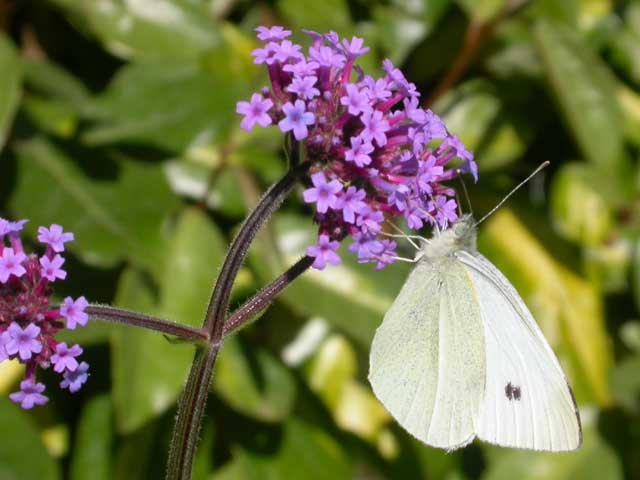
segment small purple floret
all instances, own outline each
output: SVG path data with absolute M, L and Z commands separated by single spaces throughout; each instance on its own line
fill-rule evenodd
M 367 141 L 364 141 L 362 137 L 351 137 L 350 141 L 352 145 L 350 149 L 345 150 L 345 161 L 354 162 L 359 167 L 363 167 L 370 164 L 372 161 L 370 155 L 374 150 L 373 145 Z
M 344 221 L 351 224 L 355 223 L 355 214 L 363 210 L 366 206 L 364 200 L 366 197 L 366 192 L 351 185 L 341 196 L 339 196 L 335 204 L 335 210 L 342 210 Z
M 266 127 L 272 123 L 272 120 L 268 112 L 274 104 L 270 99 L 265 99 L 259 94 L 253 94 L 251 98 L 250 102 L 242 101 L 238 102 L 236 108 L 236 112 L 246 116 L 241 122 L 241 127 L 243 130 L 250 131 L 257 122 L 262 127 Z
M 20 392 L 12 393 L 8 396 L 12 401 L 19 404 L 23 409 L 28 410 L 32 408 L 36 405 L 43 405 L 48 402 L 48 398 L 41 393 L 46 389 L 43 383 L 35 383 L 34 379 L 27 378 L 20 383 Z
M 289 131 L 293 131 L 296 140 L 302 140 L 308 136 L 308 130 L 307 126 L 313 124 L 315 120 L 315 116 L 312 112 L 307 112 L 305 103 L 301 100 L 296 100 L 294 104 L 288 102 L 281 108 L 285 116 L 278 124 L 281 131 L 285 133 Z
M 51 361 L 54 365 L 54 372 L 60 373 L 66 370 L 71 371 L 75 371 L 79 365 L 75 358 L 82 354 L 83 350 L 80 346 L 76 344 L 69 348 L 64 341 L 56 346 L 56 353 L 51 357 Z
M 55 224 L 53 224 L 48 228 L 42 226 L 38 228 L 38 240 L 43 243 L 49 245 L 53 251 L 59 253 L 64 251 L 64 243 L 66 243 L 74 240 L 74 234 L 70 232 L 64 232 L 62 226 Z
M 389 123 L 383 117 L 383 113 L 377 109 L 373 111 L 365 111 L 361 118 L 364 128 L 360 134 L 363 139 L 369 142 L 375 141 L 379 147 L 383 147 L 387 141 L 386 133 L 390 128 Z
M 317 76 L 307 76 L 305 77 L 296 77 L 292 80 L 291 84 L 286 90 L 292 93 L 296 94 L 301 98 L 309 100 L 319 95 L 320 91 L 314 87 L 317 81 Z
M 77 325 L 86 326 L 88 319 L 88 314 L 84 312 L 85 308 L 89 305 L 84 295 L 74 301 L 70 296 L 65 298 L 60 308 L 60 313 L 62 317 L 66 318 L 67 322 L 66 323 L 68 329 L 73 330 L 75 329 Z
M 6 353 L 11 356 L 17 354 L 21 360 L 25 361 L 31 359 L 32 355 L 40 353 L 43 347 L 41 341 L 39 340 L 40 328 L 31 323 L 22 329 L 18 323 L 12 322 L 6 331 L 2 333 L 2 340 Z
M 329 236 L 325 234 L 321 234 L 318 239 L 318 244 L 316 245 L 307 247 L 307 255 L 316 258 L 312 266 L 319 270 L 323 270 L 327 264 L 336 265 L 340 264 L 341 260 L 339 256 L 336 252 L 340 245 L 339 241 L 334 241 L 330 240 Z
M 286 30 L 281 26 L 275 26 L 268 28 L 263 26 L 259 26 L 254 30 L 259 33 L 257 35 L 258 39 L 265 41 L 275 41 L 282 40 L 290 36 L 292 32 L 290 30 Z
M 318 172 L 310 176 L 314 187 L 307 189 L 303 192 L 303 198 L 306 203 L 317 203 L 317 211 L 320 213 L 326 213 L 329 208 L 336 208 L 338 198 L 337 194 L 342 190 L 342 186 L 339 181 L 335 180 L 327 181 L 323 172 Z
M 46 255 L 40 258 L 41 272 L 42 276 L 51 282 L 57 280 L 55 279 L 60 279 L 64 280 L 66 277 L 66 272 L 60 268 L 64 264 L 65 260 L 58 253 L 52 258 L 50 258 Z
M 88 371 L 89 367 L 87 363 L 83 361 L 78 366 L 74 371 L 67 370 L 64 374 L 63 380 L 60 384 L 61 389 L 68 388 L 71 393 L 76 393 L 88 379 L 89 375 Z
M 14 248 L 7 247 L 2 250 L 2 254 L 0 256 L 0 283 L 6 283 L 11 275 L 19 278 L 26 273 L 26 271 L 22 264 L 26 259 L 26 255 L 22 252 L 14 252 Z

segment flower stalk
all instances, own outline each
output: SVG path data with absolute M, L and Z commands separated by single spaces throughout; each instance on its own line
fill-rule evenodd
M 184 392 L 178 406 L 178 412 L 169 454 L 166 480 L 185 480 L 190 478 L 202 419 L 208 396 L 213 370 L 222 341 L 229 300 L 234 281 L 247 253 L 249 247 L 258 231 L 277 209 L 295 185 L 298 179 L 307 172 L 310 165 L 305 162 L 290 169 L 287 174 L 269 189 L 242 225 L 226 256 L 211 297 L 203 325 L 203 329 L 209 336 L 208 346 L 197 349 Z M 295 150 L 290 156 L 294 158 L 299 154 Z

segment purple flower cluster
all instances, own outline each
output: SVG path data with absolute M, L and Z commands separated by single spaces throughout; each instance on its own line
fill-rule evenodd
M 48 369 L 52 365 L 54 371 L 62 375 L 60 386 L 74 392 L 78 391 L 88 378 L 88 363 L 76 360 L 83 352 L 79 345 L 68 346 L 65 342 L 58 342 L 55 338 L 56 333 L 64 327 L 73 330 L 78 325 L 85 326 L 89 316 L 83 311 L 88 304 L 84 296 L 74 300 L 68 296 L 59 308 L 51 308 L 49 299 L 53 293 L 52 282 L 65 279 L 67 274 L 62 268 L 65 261 L 61 254 L 64 250 L 64 244 L 75 239 L 72 233 L 64 232 L 61 226 L 54 224 L 48 228 L 40 227 L 38 231 L 38 240 L 47 246 L 46 251 L 41 257 L 25 253 L 19 234 L 26 220 L 11 222 L 0 218 L 0 362 L 14 359 L 26 365 L 26 372 L 19 391 L 9 395 L 11 399 L 26 409 L 45 404 L 49 399 L 43 394 L 45 385 L 36 381 L 36 368 Z
M 253 51 L 254 63 L 266 65 L 272 86 L 253 95 L 250 102 L 238 102 L 236 111 L 244 116 L 240 127 L 250 131 L 256 123 L 263 127 L 276 123 L 283 133 L 291 132 L 305 150 L 306 157 L 313 162 L 309 188 L 304 191 L 304 202 L 315 205 L 319 232 L 318 244 L 308 248 L 307 254 L 315 258 L 314 268 L 323 269 L 327 263 L 336 265 L 341 261 L 336 251 L 344 237 L 351 236 L 354 241 L 348 250 L 357 255 L 360 262 L 374 262 L 379 269 L 394 261 L 396 243 L 384 237 L 383 221 L 391 217 L 404 217 L 409 228 L 417 230 L 426 225 L 444 228 L 457 219 L 455 190 L 442 184 L 462 173 L 471 173 L 477 181 L 477 168 L 472 155 L 456 136 L 449 133 L 440 118 L 430 110 L 420 108 L 418 91 L 388 59 L 383 62 L 384 75 L 377 79 L 366 74 L 353 62 L 368 50 L 359 37 L 341 41 L 335 32 L 324 34 L 306 31 L 313 41 L 305 57 L 301 47 L 286 39 L 292 33 L 281 26 L 256 28 L 263 46 Z M 455 167 L 448 165 L 453 158 L 458 158 Z

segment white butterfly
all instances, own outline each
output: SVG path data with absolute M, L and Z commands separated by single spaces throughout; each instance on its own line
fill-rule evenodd
M 472 217 L 467 215 L 458 220 L 453 226 L 423 244 L 417 263 L 375 334 L 371 349 L 369 379 L 376 395 L 400 425 L 420 440 L 431 446 L 452 450 L 465 446 L 476 437 L 496 445 L 557 452 L 577 449 L 582 441 L 580 418 L 572 392 L 558 361 L 530 312 L 515 289 L 499 270 L 476 250 L 476 228 Z

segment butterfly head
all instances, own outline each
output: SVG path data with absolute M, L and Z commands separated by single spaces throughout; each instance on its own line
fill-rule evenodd
M 470 215 L 463 215 L 447 229 L 432 237 L 423 245 L 420 257 L 427 259 L 432 259 L 449 255 L 457 251 L 464 250 L 474 252 L 476 251 L 476 228 L 474 218 Z

